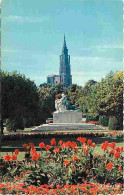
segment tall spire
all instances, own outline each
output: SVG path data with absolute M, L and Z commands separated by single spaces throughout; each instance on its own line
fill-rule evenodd
M 65 37 L 65 33 L 64 35 L 64 39 L 63 50 L 62 51 L 68 50 L 67 49 Z
M 64 35 L 64 45 L 66 45 L 65 34 Z

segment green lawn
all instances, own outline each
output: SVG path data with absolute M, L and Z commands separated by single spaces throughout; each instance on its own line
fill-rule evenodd
M 104 132 L 118 131 L 116 130 L 58 130 L 60 131 L 56 130 L 49 130 L 51 131 L 41 130 L 43 131 L 38 131 L 39 133 L 43 133 L 41 132 L 46 133 L 55 133 L 59 132 L 57 133 L 61 132 L 66 133 L 64 132 L 71 133 L 79 133 L 86 132 L 84 133 L 89 132 L 99 132 L 97 131 Z M 34 127 L 30 128 L 26 128 L 23 130 L 18 130 L 15 132 L 23 133 L 30 132 L 33 128 Z M 12 132 L 4 131 L 4 133 L 10 133 Z M 118 130 L 121 131 L 123 132 L 123 130 Z M 12 133 L 14 133 L 13 131 Z

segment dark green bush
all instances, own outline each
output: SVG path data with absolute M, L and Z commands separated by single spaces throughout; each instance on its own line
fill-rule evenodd
M 118 125 L 118 121 L 116 117 L 114 116 L 110 116 L 109 119 L 109 125 L 108 123 L 109 130 L 118 130 L 119 129 Z
M 98 121 L 99 117 L 98 115 L 94 116 L 92 116 L 86 115 L 86 122 L 93 121 Z
M 6 122 L 6 127 L 7 131 L 16 131 L 17 129 L 22 130 L 24 130 L 24 124 L 23 119 L 19 118 L 21 119 L 14 120 L 16 121 L 9 119 L 7 119 Z
M 86 115 L 86 122 L 89 122 L 90 120 L 90 116 L 88 115 Z
M 106 116 L 105 115 L 103 116 L 100 115 L 99 118 L 99 124 L 104 126 L 108 126 L 109 118 Z
M 24 125 L 26 128 L 34 126 L 34 122 L 30 117 L 28 120 L 27 118 L 24 122 Z
M 6 119 L 6 127 L 7 131 L 12 131 L 13 129 L 13 121 L 9 119 Z
M 24 130 L 24 122 L 22 118 L 19 118 L 14 121 L 13 130 L 18 130 L 16 129 L 23 130 Z
M 102 116 L 100 114 L 99 119 L 99 124 L 102 125 Z

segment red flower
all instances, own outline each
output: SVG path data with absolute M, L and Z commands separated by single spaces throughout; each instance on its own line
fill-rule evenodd
M 75 141 L 71 142 L 71 146 L 70 144 L 71 148 L 75 148 L 77 146 L 75 142 L 73 142 Z
M 118 147 L 114 149 L 118 152 L 120 152 L 120 148 Z
M 43 148 L 45 146 L 44 142 L 41 142 L 39 145 L 40 148 Z
M 34 144 L 33 143 L 29 143 L 29 148 L 30 146 L 33 150 L 34 148 Z
M 114 154 L 114 149 L 113 149 L 109 151 L 110 154 Z
M 65 149 L 65 143 L 63 141 L 63 144 L 61 146 L 62 149 Z
M 37 161 L 38 161 L 39 157 L 40 159 L 40 154 L 36 153 L 35 152 L 32 156 L 32 160 Z
M 19 149 L 15 149 L 14 153 L 17 155 L 19 154 Z
M 123 152 L 123 147 L 120 147 L 120 151 Z
M 25 148 L 27 147 L 27 144 L 25 144 L 21 145 Z
M 87 188 L 83 187 L 81 188 L 83 192 L 86 192 L 87 190 Z
M 26 144 L 21 145 L 28 151 L 29 149 L 28 145 Z
M 114 155 L 114 158 L 117 159 L 120 157 L 120 152 L 116 152 Z
M 106 151 L 109 144 L 108 141 L 104 141 L 106 142 L 102 143 L 101 148 L 102 149 L 105 151 Z
M 10 155 L 6 155 L 4 158 L 7 162 L 11 159 L 11 156 Z
M 31 155 L 36 154 L 36 150 L 34 149 L 30 151 L 30 153 Z
M 110 148 L 113 149 L 115 148 L 115 142 L 111 142 L 109 145 Z
M 62 145 L 63 141 L 61 139 L 58 143 L 58 145 Z
M 94 148 L 97 146 L 95 145 L 97 144 L 93 143 L 92 142 L 91 147 L 95 147 Z
M 50 145 L 46 145 L 45 148 L 47 150 L 49 150 L 51 148 Z
M 73 161 L 77 161 L 76 162 L 80 159 L 76 156 L 73 156 Z
M 110 161 L 106 166 L 106 168 L 108 171 L 112 169 L 113 165 L 112 161 L 111 163 Z
M 89 169 L 86 169 L 86 173 L 89 173 Z
M 92 142 L 93 141 L 89 139 L 87 142 L 87 143 L 89 146 Z
M 122 168 L 123 167 L 118 167 L 118 171 L 119 169 L 121 172 Z
M 83 148 L 83 150 L 84 154 L 88 154 L 89 150 L 87 148 Z
M 64 163 L 65 166 L 69 166 L 69 161 L 67 160 L 65 160 Z
M 60 152 L 60 148 L 56 148 L 52 151 L 55 153 L 59 153 Z
M 78 152 L 78 148 L 76 147 L 72 149 L 75 151 Z
M 86 138 L 80 137 L 79 136 L 77 140 L 83 143 L 86 142 Z
M 65 147 L 71 147 L 71 141 L 67 141 L 65 144 Z
M 51 146 L 55 146 L 56 144 L 56 142 L 54 138 L 52 138 L 51 142 Z
M 12 160 L 16 160 L 17 159 L 17 155 L 14 155 L 14 153 L 11 157 Z

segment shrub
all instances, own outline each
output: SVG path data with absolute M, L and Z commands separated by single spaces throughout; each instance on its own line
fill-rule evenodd
M 14 120 L 16 121 L 9 119 L 7 119 L 6 122 L 6 127 L 8 131 L 16 131 L 17 129 L 24 130 L 24 126 L 23 119 L 19 118 L 21 119 Z
M 6 119 L 6 128 L 8 132 L 9 130 L 9 132 L 13 130 L 13 121 L 9 119 Z
M 26 128 L 34 126 L 34 122 L 30 117 L 29 119 L 25 119 L 24 121 L 24 125 Z
M 22 118 L 19 118 L 14 121 L 13 130 L 18 130 L 16 129 L 23 130 L 24 130 L 24 123 Z
M 110 118 L 109 116 L 109 122 L 108 126 L 110 130 L 118 130 L 118 121 L 116 117 L 115 116 L 111 116 Z
M 99 117 L 98 115 L 94 116 L 92 116 L 86 115 L 86 123 L 90 121 L 98 121 Z
M 86 123 L 90 121 L 90 116 L 88 115 L 86 115 Z
M 100 115 L 99 118 L 99 124 L 104 126 L 108 126 L 108 124 L 109 118 L 106 116 L 105 115 L 103 116 Z

